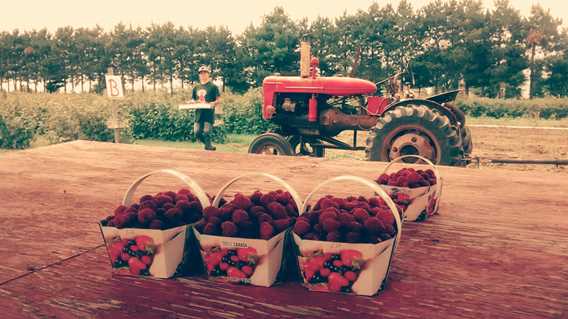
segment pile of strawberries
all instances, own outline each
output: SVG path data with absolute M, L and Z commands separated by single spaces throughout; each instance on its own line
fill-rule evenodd
M 196 222 L 202 218 L 203 210 L 201 203 L 190 190 L 184 189 L 180 189 L 177 193 L 172 191 L 165 192 L 161 192 L 155 195 L 145 195 L 140 198 L 139 202 L 128 206 L 121 205 L 116 208 L 113 215 L 109 216 L 101 221 L 101 225 L 120 228 L 166 229 Z
M 392 238 L 396 233 L 396 228 L 395 219 L 385 202 L 379 197 L 373 197 L 369 199 L 362 196 L 356 197 L 339 198 L 328 195 L 318 200 L 312 211 L 309 210 L 296 219 L 294 228 L 294 232 L 303 239 L 337 242 L 358 243 L 375 243 Z
M 221 276 L 226 276 L 235 279 L 243 279 L 250 278 L 254 272 L 259 258 L 258 257 L 256 249 L 251 247 L 231 249 L 215 247 L 204 253 L 204 261 L 208 275 L 216 277 Z
M 426 186 L 431 186 L 436 184 L 436 177 L 434 173 L 431 169 L 423 170 L 416 170 L 412 168 L 403 168 L 397 172 L 390 174 L 384 173 L 377 178 L 376 182 L 381 185 L 395 186 L 400 187 L 416 188 Z
M 343 250 L 336 254 L 317 252 L 311 257 L 304 260 L 300 265 L 304 277 L 308 283 L 314 285 L 321 284 L 327 286 L 327 289 L 332 292 L 337 292 L 352 293 L 352 286 L 357 279 L 364 263 L 361 252 L 351 249 Z
M 155 253 L 155 246 L 152 239 L 147 236 L 142 235 L 129 239 L 119 239 L 110 244 L 109 250 L 111 258 L 112 266 L 116 268 L 128 267 L 131 274 L 138 275 L 149 275 L 149 268 L 153 261 L 153 257 Z
M 269 239 L 291 226 L 298 215 L 298 208 L 289 192 L 279 190 L 263 194 L 259 190 L 248 196 L 241 194 L 236 194 L 233 200 L 227 203 L 220 208 L 208 207 L 203 210 L 204 218 L 196 225 L 196 229 L 202 234 L 232 237 Z

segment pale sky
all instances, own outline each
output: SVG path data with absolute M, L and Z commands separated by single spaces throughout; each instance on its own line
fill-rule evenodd
M 388 3 L 396 5 L 399 0 L 350 0 L 346 1 L 324 0 L 214 0 L 207 1 L 179 0 L 32 0 L 2 0 L 0 7 L 0 31 L 10 31 L 16 28 L 22 30 L 39 29 L 45 27 L 53 31 L 58 27 L 68 25 L 76 27 L 92 27 L 98 24 L 108 30 L 120 22 L 137 26 L 147 26 L 153 23 L 162 23 L 170 21 L 179 26 L 192 26 L 201 28 L 211 25 L 225 25 L 235 34 L 239 34 L 251 23 L 258 24 L 263 16 L 277 6 L 282 6 L 293 19 L 307 18 L 312 19 L 319 15 L 332 18 L 340 16 L 345 11 L 352 13 L 360 9 L 366 10 L 374 1 L 382 5 Z M 550 8 L 553 15 L 563 19 L 564 25 L 568 25 L 568 0 L 511 0 L 513 6 L 521 11 L 523 15 L 528 15 L 531 5 L 539 3 L 546 8 Z M 409 0 L 416 7 L 420 7 L 430 0 Z M 491 6 L 493 0 L 483 0 L 486 6 Z

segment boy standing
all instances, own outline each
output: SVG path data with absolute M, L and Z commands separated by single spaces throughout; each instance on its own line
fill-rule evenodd
M 197 102 L 211 104 L 212 108 L 210 109 L 197 109 L 194 126 L 194 132 L 198 140 L 202 142 L 205 146 L 205 150 L 215 151 L 216 147 L 212 145 L 211 140 L 210 133 L 213 127 L 215 113 L 214 111 L 220 100 L 220 93 L 218 87 L 211 82 L 210 75 L 211 69 L 207 66 L 203 65 L 198 68 L 199 78 L 199 83 L 194 86 L 192 94 L 192 99 Z

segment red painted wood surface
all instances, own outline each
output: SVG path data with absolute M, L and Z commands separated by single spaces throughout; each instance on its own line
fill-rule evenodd
M 308 292 L 297 283 L 287 283 L 271 288 L 247 287 L 215 283 L 199 278 L 160 280 L 111 276 L 110 266 L 95 222 L 106 215 L 120 200 L 131 181 L 147 171 L 162 168 L 175 168 L 193 177 L 211 194 L 237 174 L 261 169 L 286 179 L 304 196 L 320 181 L 330 176 L 348 173 L 365 177 L 376 177 L 384 164 L 349 160 L 325 160 L 305 158 L 279 158 L 112 144 L 88 142 L 76 142 L 50 147 L 0 154 L 0 318 L 277 318 L 568 318 L 568 180 L 559 178 L 551 173 L 509 171 L 504 169 L 475 169 L 441 168 L 446 183 L 439 215 L 422 224 L 407 223 L 403 229 L 401 246 L 395 257 L 388 288 L 375 298 Z M 154 178 L 140 191 L 149 192 L 179 187 L 172 178 Z M 252 181 L 242 187 L 258 186 Z

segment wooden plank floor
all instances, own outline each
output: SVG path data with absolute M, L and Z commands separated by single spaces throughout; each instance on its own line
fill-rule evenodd
M 439 215 L 422 224 L 407 223 L 403 229 L 401 246 L 395 257 L 388 288 L 376 298 L 306 292 L 298 283 L 287 283 L 271 288 L 246 287 L 214 283 L 198 278 L 159 280 L 141 278 L 113 277 L 95 222 L 115 207 L 134 178 L 151 170 L 162 168 L 175 168 L 193 177 L 211 194 L 223 184 L 241 173 L 263 170 L 286 179 L 304 196 L 320 181 L 328 177 L 347 173 L 372 178 L 381 172 L 384 164 L 350 160 L 327 160 L 304 158 L 280 158 L 113 144 L 82 141 L 24 151 L 0 153 L 0 318 L 120 318 L 129 316 L 139 318 L 478 318 L 568 318 L 568 179 L 541 172 L 515 172 L 503 169 L 440 168 L 446 182 Z M 140 192 L 175 189 L 180 185 L 170 178 L 152 178 Z M 259 180 L 241 184 L 243 190 L 260 184 Z M 360 188 L 348 186 L 358 193 Z

